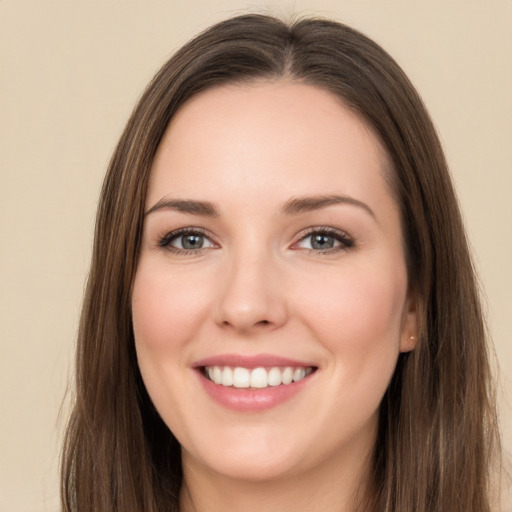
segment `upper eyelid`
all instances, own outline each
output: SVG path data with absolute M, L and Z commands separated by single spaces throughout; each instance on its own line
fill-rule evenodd
M 304 248 L 304 250 L 319 254 L 326 254 L 332 252 L 338 252 L 341 250 L 346 250 L 354 247 L 356 242 L 353 236 L 344 230 L 328 226 L 317 226 L 308 228 L 298 233 L 295 239 L 291 245 L 291 250 L 300 250 L 294 247 L 309 237 L 315 234 L 326 234 L 335 238 L 341 245 L 323 250 L 321 249 L 312 249 Z
M 341 237 L 349 239 L 354 241 L 354 237 L 350 233 L 345 230 L 340 229 L 329 226 L 312 226 L 302 230 L 296 235 L 294 244 L 295 243 L 312 234 L 319 233 L 325 233 L 331 235 L 338 235 Z
M 189 234 L 199 234 L 210 240 L 213 244 L 218 245 L 219 243 L 217 239 L 213 235 L 203 228 L 195 227 L 185 227 L 183 228 L 179 228 L 168 232 L 158 237 L 158 245 L 162 247 L 166 246 L 174 239 L 182 235 Z
M 339 238 L 350 241 L 354 245 L 355 239 L 348 231 L 330 226 L 318 225 L 320 226 L 312 226 L 302 229 L 295 235 L 291 244 L 292 246 L 315 233 L 324 233 L 334 236 L 338 235 Z M 188 226 L 169 231 L 161 236 L 158 237 L 158 245 L 163 246 L 168 244 L 161 243 L 164 241 L 169 242 L 183 234 L 192 233 L 196 233 L 206 237 L 215 245 L 220 245 L 219 239 L 209 231 L 203 228 L 194 226 Z

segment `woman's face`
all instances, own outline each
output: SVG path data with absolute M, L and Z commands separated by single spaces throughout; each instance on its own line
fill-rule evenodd
M 400 351 L 411 350 L 416 324 L 413 300 L 409 297 L 399 211 L 386 182 L 387 160 L 380 142 L 360 119 L 331 94 L 315 87 L 281 81 L 251 85 L 218 87 L 199 94 L 182 107 L 169 126 L 154 160 L 147 197 L 142 247 L 132 295 L 133 323 L 138 361 L 147 390 L 160 415 L 182 445 L 183 465 L 231 477 L 259 480 L 332 467 L 358 468 L 375 442 L 379 404 L 391 378 Z

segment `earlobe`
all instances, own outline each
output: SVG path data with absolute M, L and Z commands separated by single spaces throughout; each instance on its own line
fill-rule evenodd
M 403 340 L 400 347 L 400 352 L 408 352 L 414 350 L 416 346 L 417 341 L 416 336 L 412 336 L 406 337 L 405 341 Z
M 416 348 L 418 341 L 418 304 L 415 297 L 410 297 L 407 301 L 407 308 L 404 313 L 400 346 L 400 352 L 408 352 L 413 350 Z

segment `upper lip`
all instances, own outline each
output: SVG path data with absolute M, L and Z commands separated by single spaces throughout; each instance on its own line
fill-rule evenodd
M 209 357 L 193 362 L 193 368 L 198 368 L 208 366 L 224 366 L 249 368 L 268 367 L 315 367 L 315 365 L 308 362 L 292 359 L 270 354 L 261 354 L 249 356 L 234 354 L 221 354 Z

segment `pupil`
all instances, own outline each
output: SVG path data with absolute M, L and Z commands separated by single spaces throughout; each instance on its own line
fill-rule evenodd
M 320 234 L 319 234 L 312 236 L 312 247 L 315 249 L 325 249 L 332 248 L 334 245 L 334 239 L 332 236 Z
M 203 237 L 200 235 L 187 235 L 182 237 L 182 247 L 185 249 L 198 249 L 202 247 L 203 245 Z

